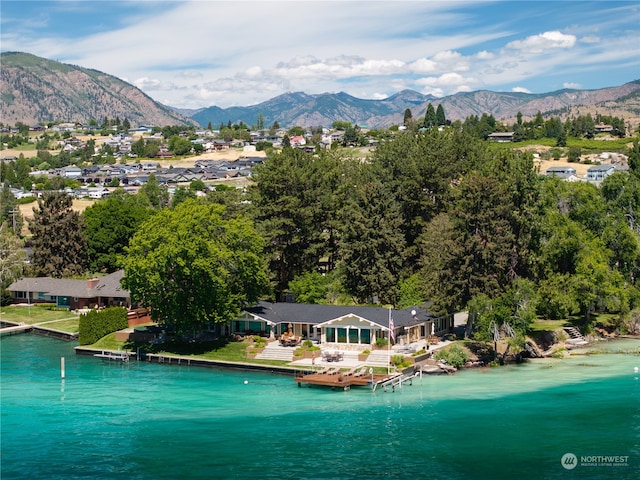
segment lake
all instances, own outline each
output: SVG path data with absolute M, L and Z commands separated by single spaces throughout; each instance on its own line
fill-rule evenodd
M 145 362 L 111 363 L 91 357 L 75 356 L 73 344 L 26 333 L 1 338 L 1 479 L 11 479 L 313 479 L 506 479 L 640 479 L 640 374 L 633 371 L 640 366 L 639 340 L 621 340 L 597 346 L 611 353 L 568 358 L 536 360 L 519 365 L 462 371 L 450 376 L 426 376 L 394 392 L 356 388 L 348 392 L 319 388 L 299 388 L 292 377 L 245 371 L 153 364 Z M 60 379 L 60 357 L 65 357 L 66 380 Z

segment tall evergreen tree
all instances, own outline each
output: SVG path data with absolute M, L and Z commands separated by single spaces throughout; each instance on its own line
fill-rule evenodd
M 87 244 L 84 234 L 84 221 L 77 211 L 72 210 L 72 198 L 61 192 L 47 192 L 38 201 L 38 206 L 33 208 L 34 218 L 28 220 L 30 230 L 32 234 L 32 252 L 31 263 L 35 269 L 38 276 L 68 277 L 84 273 L 87 263 Z
M 412 114 L 411 109 L 407 108 L 404 112 L 403 124 L 406 126 L 412 121 Z
M 429 103 L 425 114 L 424 122 L 423 126 L 426 128 L 431 128 L 437 125 L 437 119 L 435 110 L 432 103 Z
M 254 174 L 255 185 L 250 190 L 251 206 L 257 229 L 265 239 L 265 249 L 271 272 L 276 294 L 286 291 L 288 284 L 297 275 L 317 270 L 321 258 L 326 257 L 331 265 L 335 261 L 336 229 L 336 212 L 341 203 L 335 197 L 341 190 L 341 160 L 328 152 L 312 157 L 297 149 L 284 149 L 281 153 L 270 156 L 263 165 L 256 168 Z
M 512 206 L 505 190 L 495 177 L 489 177 L 477 172 L 471 172 L 455 190 L 454 205 L 451 212 L 455 235 L 460 245 L 460 254 L 452 258 L 446 269 L 449 278 L 444 277 L 442 287 L 446 290 L 451 299 L 450 307 L 462 307 L 475 296 L 482 293 L 492 296 L 503 294 L 509 284 L 515 238 L 510 222 Z
M 405 242 L 401 229 L 402 221 L 400 206 L 387 186 L 365 168 L 364 176 L 351 191 L 351 197 L 344 210 L 343 219 L 344 228 L 340 244 L 341 260 L 340 269 L 343 273 L 343 282 L 347 291 L 360 303 L 369 303 L 375 296 L 383 304 L 396 304 L 398 297 L 398 285 L 404 264 Z
M 446 118 L 444 110 L 442 104 L 438 104 L 436 111 L 436 123 L 438 126 L 445 125 L 446 123 Z

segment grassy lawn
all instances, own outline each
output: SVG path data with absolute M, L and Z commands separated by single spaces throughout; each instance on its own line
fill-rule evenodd
M 76 330 L 79 316 L 69 311 L 55 311 L 44 308 L 32 306 L 30 307 L 9 305 L 11 306 L 3 306 L 0 310 L 0 321 L 6 321 L 30 324 L 38 324 L 46 322 L 75 319 L 76 326 Z M 50 324 L 52 328 L 61 329 L 54 324 Z
M 125 342 L 115 340 L 115 333 L 111 333 L 101 339 L 93 345 L 88 345 L 87 347 L 99 349 L 110 350 L 131 350 L 130 346 L 125 346 Z
M 148 353 L 159 354 L 169 356 L 179 356 L 188 357 L 196 359 L 204 359 L 278 366 L 286 366 L 290 362 L 277 360 L 265 360 L 247 359 L 246 352 L 248 343 L 242 342 L 231 342 L 215 341 L 192 343 L 175 341 L 171 341 L 163 344 L 154 345 L 144 344 L 139 347 Z M 129 342 L 116 341 L 114 333 L 104 337 L 94 344 L 86 346 L 90 348 L 109 350 L 118 350 L 135 351 L 138 347 L 137 345 Z
M 548 320 L 538 319 L 530 325 L 529 329 L 532 331 L 554 331 L 563 327 L 571 325 L 567 320 Z
M 70 333 L 75 333 L 79 332 L 79 318 L 75 318 L 71 319 L 67 319 L 47 323 L 41 326 L 45 327 Z

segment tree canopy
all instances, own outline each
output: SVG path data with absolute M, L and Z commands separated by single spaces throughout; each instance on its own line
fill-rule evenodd
M 223 206 L 188 200 L 173 209 L 163 209 L 145 221 L 133 237 L 121 260 L 125 273 L 123 285 L 130 290 L 132 300 L 146 306 L 152 306 L 152 318 L 161 324 L 173 326 L 177 332 L 185 334 L 202 330 L 208 325 L 233 319 L 239 314 L 241 308 L 256 301 L 266 289 L 268 283 L 262 254 L 263 242 L 248 219 L 242 216 L 226 220 L 222 218 Z
M 117 261 L 118 256 L 124 253 L 124 249 L 142 222 L 152 214 L 153 210 L 137 195 L 131 195 L 120 189 L 113 192 L 105 199 L 100 200 L 88 208 L 84 212 L 88 250 L 89 268 L 95 272 L 113 272 L 119 268 Z

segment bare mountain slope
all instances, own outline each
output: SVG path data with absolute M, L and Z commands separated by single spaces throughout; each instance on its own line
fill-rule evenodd
M 157 125 L 194 124 L 193 120 L 179 114 L 170 108 L 157 103 L 137 88 L 113 76 L 94 70 L 56 62 L 25 53 L 7 52 L 0 55 L 0 121 L 7 124 L 14 124 L 18 121 L 28 124 L 55 121 L 87 123 L 92 118 L 100 122 L 105 118 L 127 118 L 132 125 L 148 124 Z

